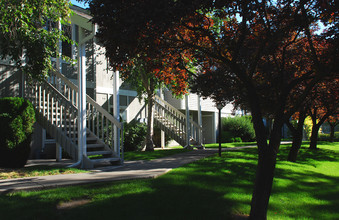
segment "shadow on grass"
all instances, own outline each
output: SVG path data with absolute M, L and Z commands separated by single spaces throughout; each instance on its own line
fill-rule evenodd
M 224 152 L 222 157 L 210 157 L 174 170 L 156 179 L 128 181 L 96 184 L 25 193 L 18 193 L 4 196 L 0 196 L 0 208 L 1 216 L 5 219 L 111 219 L 115 218 L 132 219 L 231 219 L 232 213 L 241 214 L 248 214 L 256 167 L 257 149 L 243 149 L 230 152 Z M 282 161 L 278 161 L 273 190 L 271 198 L 268 219 L 336 219 L 337 215 L 336 204 L 339 204 L 338 186 L 338 177 L 324 174 L 312 166 L 306 164 L 312 159 L 305 156 L 304 160 L 299 164 Z M 55 208 L 63 201 L 79 200 L 83 198 L 91 200 L 91 202 L 78 207 L 61 210 Z M 321 151 L 319 155 L 309 154 L 310 157 L 314 156 L 321 162 L 334 158 L 325 151 Z M 287 156 L 283 147 L 280 156 Z
M 312 163 L 312 161 L 337 161 L 339 156 L 338 152 L 333 149 L 324 148 L 326 149 L 324 149 L 320 147 L 316 149 L 309 149 L 309 145 L 303 144 L 299 151 L 297 159 L 297 163 L 308 164 Z M 279 152 L 278 156 L 278 160 L 282 161 L 286 161 L 290 150 L 291 145 L 284 145 L 286 146 L 281 146 Z M 334 144 L 331 146 L 338 146 L 338 144 Z M 325 144 L 328 145 L 329 142 Z

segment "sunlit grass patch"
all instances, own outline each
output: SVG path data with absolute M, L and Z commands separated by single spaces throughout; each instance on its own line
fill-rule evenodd
M 65 174 L 69 174 L 80 173 L 89 172 L 80 169 L 72 168 L 59 167 L 45 166 L 30 166 L 32 167 L 16 168 L 0 168 L 0 179 L 4 179 L 21 178 L 25 177 L 42 176 L 52 175 Z
M 68 187 L 32 192 L 19 192 L 0 196 L 0 211 L 4 219 L 90 219 L 97 218 L 106 219 L 111 218 L 113 212 L 115 218 L 128 219 L 178 219 L 178 215 L 182 219 L 231 219 L 236 215 L 245 216 L 249 214 L 257 161 L 257 148 L 224 152 L 221 157 L 215 156 L 206 158 L 173 170 L 170 172 L 155 179 L 135 180 Z M 318 151 L 309 151 L 306 144 L 302 147 L 297 164 L 286 161 L 289 145 L 281 147 L 278 158 L 272 192 L 269 205 L 268 219 L 339 219 L 337 204 L 339 204 L 339 195 L 338 184 L 339 180 L 338 155 L 339 144 L 331 144 L 321 143 Z M 78 204 L 69 209 L 59 210 L 55 207 L 65 204 Z

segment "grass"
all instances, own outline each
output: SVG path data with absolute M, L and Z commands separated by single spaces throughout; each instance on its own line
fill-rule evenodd
M 74 168 L 57 167 L 45 166 L 41 166 L 37 165 L 39 166 L 35 166 L 20 168 L 0 168 L 0 179 L 4 179 L 19 178 L 37 176 L 55 175 L 62 174 L 72 174 L 76 173 L 89 172 L 87 171 L 86 171 Z
M 250 202 L 257 160 L 257 148 L 224 152 L 221 157 L 210 157 L 174 170 L 156 179 L 136 180 L 68 187 L 32 192 L 18 192 L 0 196 L 0 211 L 2 219 L 109 219 L 113 218 L 130 219 L 230 219 L 235 215 L 247 215 L 250 210 Z M 304 145 L 300 152 L 298 164 L 285 161 L 289 146 L 282 146 L 279 154 L 272 193 L 269 206 L 268 219 L 339 219 L 338 205 L 339 201 L 338 183 L 339 179 L 339 143 L 321 143 L 318 150 L 307 150 L 308 145 Z
M 221 146 L 223 148 L 240 147 L 243 146 L 250 146 L 258 144 L 255 142 L 234 142 L 232 143 L 222 143 Z M 205 148 L 217 148 L 219 147 L 219 143 L 214 143 L 210 144 L 205 144 Z
M 174 148 L 173 150 L 172 148 L 163 150 L 164 149 L 156 149 L 153 151 L 140 151 L 128 152 L 124 152 L 124 160 L 128 161 L 131 160 L 151 160 L 164 157 L 169 156 L 180 153 L 182 153 L 190 151 L 189 149 L 183 149 L 183 147 L 178 148 L 180 149 Z

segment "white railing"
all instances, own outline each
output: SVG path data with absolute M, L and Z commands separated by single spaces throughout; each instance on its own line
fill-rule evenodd
M 73 158 L 77 158 L 77 146 L 75 142 L 77 137 L 78 128 L 77 123 L 77 108 L 73 104 L 69 102 L 67 98 L 62 94 L 48 82 L 44 81 L 39 82 L 35 80 L 31 80 L 30 83 L 26 83 L 26 90 L 25 95 L 32 103 L 35 107 L 38 114 L 37 116 L 37 120 L 57 142 L 61 144 L 69 155 Z
M 114 125 L 117 129 L 121 129 L 121 123 L 118 121 L 109 113 L 94 101 L 91 97 L 87 95 L 86 98 L 86 106 L 87 124 L 87 128 L 99 138 L 99 139 L 113 150 L 114 134 Z M 78 108 L 78 87 L 63 75 L 57 71 L 53 71 L 49 78 L 49 82 L 56 88 L 74 105 Z
M 186 128 L 186 115 L 181 112 L 167 102 L 162 99 L 158 96 L 154 96 L 154 107 L 156 115 L 156 120 L 164 125 L 169 130 L 175 134 L 178 138 L 174 138 L 177 142 L 179 138 L 180 140 L 179 144 L 185 145 L 187 142 L 186 137 L 187 139 L 186 133 L 187 129 Z M 190 139 L 192 139 L 198 143 L 198 145 L 202 145 L 202 128 L 197 123 L 190 119 Z

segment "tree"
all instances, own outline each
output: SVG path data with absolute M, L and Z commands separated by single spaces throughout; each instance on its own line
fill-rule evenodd
M 0 10 L 0 59 L 9 59 L 17 64 L 17 66 L 33 77 L 40 78 L 48 75 L 49 70 L 53 69 L 50 57 L 57 57 L 56 51 L 58 40 L 71 41 L 61 33 L 63 32 L 54 27 L 57 22 L 67 23 L 70 14 L 69 1 L 67 0 L 44 0 L 40 1 L 26 0 L 19 1 L 17 0 L 0 0 L 1 9 Z
M 317 85 L 312 91 L 311 96 L 312 102 L 312 106 L 308 109 L 308 113 L 311 117 L 313 125 L 312 126 L 312 130 L 310 140 L 310 149 L 317 149 L 317 143 L 318 135 L 320 127 L 330 116 L 338 114 L 339 110 L 339 100 L 338 87 L 339 79 L 334 79 L 334 80 L 322 82 Z
M 339 124 L 339 114 L 334 114 L 333 116 L 329 116 L 327 120 L 326 120 L 330 126 L 330 142 L 334 142 L 335 131 L 335 127 Z
M 314 39 L 312 29 L 319 18 L 319 14 L 326 14 L 323 19 L 327 21 L 336 17 L 337 13 L 330 9 L 326 11 L 315 1 L 247 1 L 195 0 L 191 1 L 171 0 L 156 1 L 156 0 L 126 1 L 91 0 L 89 5 L 94 16 L 93 21 L 102 26 L 110 25 L 113 32 L 107 32 L 104 28 L 99 30 L 99 35 L 108 34 L 115 40 L 109 45 L 112 52 L 111 59 L 117 66 L 134 57 L 147 48 L 147 55 L 151 60 L 165 50 L 169 52 L 189 75 L 192 64 L 202 73 L 221 67 L 226 70 L 224 76 L 232 74 L 235 80 L 234 94 L 246 102 L 250 108 L 256 133 L 258 148 L 258 164 L 250 214 L 250 219 L 265 219 L 272 186 L 276 160 L 281 138 L 281 130 L 284 123 L 298 108 L 301 102 L 309 93 L 319 80 L 333 72 L 329 67 L 323 64 L 317 49 L 313 45 Z M 292 63 L 297 60 L 303 60 L 302 48 L 296 45 L 301 38 L 307 40 L 309 46 L 307 52 L 313 61 L 311 71 L 301 71 Z M 267 108 L 270 112 L 274 122 L 268 144 L 263 118 Z M 304 88 L 298 99 L 293 99 L 293 90 L 302 84 Z M 292 103 L 293 108 L 287 108 L 287 103 Z M 329 6 L 335 1 L 328 1 Z
M 307 116 L 306 111 L 304 110 L 302 110 L 298 112 L 297 116 L 295 116 L 293 117 L 297 119 L 295 123 L 292 123 L 289 119 L 286 123 L 292 134 L 293 139 L 292 140 L 292 145 L 290 150 L 288 156 L 287 160 L 292 162 L 296 162 L 298 154 L 299 151 L 301 147 L 303 134 L 304 122 Z
M 152 61 L 145 59 L 140 58 L 134 59 L 129 61 L 125 66 L 120 69 L 121 76 L 123 80 L 131 85 L 137 92 L 139 100 L 144 97 L 147 104 L 147 115 L 148 113 L 147 122 L 146 148 L 146 151 L 154 151 L 153 136 L 153 99 L 156 91 L 161 85 L 160 81 L 155 75 L 154 71 L 161 71 L 154 67 Z

